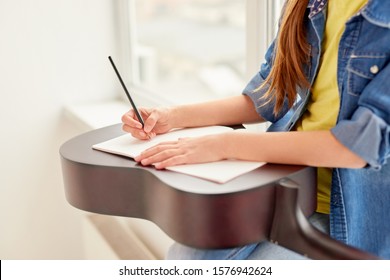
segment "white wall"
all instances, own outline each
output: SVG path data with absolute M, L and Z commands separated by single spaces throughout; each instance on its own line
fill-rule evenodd
M 118 15 L 121 9 L 121 1 L 105 0 L 0 0 L 0 134 L 0 259 L 83 259 L 81 235 L 81 220 L 82 212 L 70 206 L 65 200 L 60 167 L 59 146 L 68 139 L 83 131 L 77 129 L 64 118 L 62 109 L 65 104 L 78 103 L 111 98 L 118 84 L 108 63 L 107 55 L 119 56 L 120 52 L 119 43 L 120 35 Z

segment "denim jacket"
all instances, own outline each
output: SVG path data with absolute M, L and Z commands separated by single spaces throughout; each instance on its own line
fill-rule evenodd
M 390 164 L 389 160 L 390 152 L 390 0 L 370 0 L 362 10 L 347 21 L 346 28 L 339 45 L 337 76 L 340 98 L 340 105 L 337 124 L 330 130 L 339 141 L 367 162 L 367 167 L 360 169 L 334 168 L 332 177 L 330 215 L 330 233 L 333 238 L 390 260 Z M 259 114 L 272 124 L 269 131 L 288 131 L 302 115 L 310 94 L 308 90 L 298 89 L 298 97 L 293 107 L 289 110 L 287 99 L 281 113 L 277 116 L 273 116 L 273 106 L 261 106 L 263 102 L 259 99 L 267 89 L 256 90 L 270 72 L 274 48 L 274 42 L 268 50 L 260 70 L 247 85 L 243 93 L 251 98 Z M 326 19 L 327 0 L 310 0 L 305 21 L 307 37 L 311 50 L 311 61 L 305 70 L 309 81 L 313 84 L 319 65 L 322 43 Z

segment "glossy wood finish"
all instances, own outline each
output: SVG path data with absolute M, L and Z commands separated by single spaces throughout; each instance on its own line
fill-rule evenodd
M 301 166 L 273 165 L 269 164 L 224 184 L 219 184 L 166 170 L 160 171 L 150 168 L 141 167 L 128 158 L 92 150 L 92 145 L 123 134 L 120 124 L 92 131 L 74 138 L 63 144 L 60 150 L 66 198 L 74 207 L 87 211 L 102 214 L 146 219 L 154 222 L 174 240 L 192 246 L 204 248 L 225 248 L 260 241 L 268 237 L 273 216 L 275 195 L 275 183 L 284 178 L 289 178 L 302 186 L 299 199 L 301 208 L 307 217 L 314 211 L 316 202 L 315 191 L 315 169 Z
M 313 258 L 360 259 L 371 259 L 375 257 L 332 240 L 328 235 L 321 233 L 310 225 L 305 218 L 314 212 L 316 205 L 316 169 L 311 167 L 268 164 L 224 184 L 220 184 L 166 170 L 161 171 L 138 165 L 131 159 L 91 149 L 92 145 L 123 134 L 120 124 L 85 133 L 70 140 L 61 146 L 60 151 L 66 197 L 69 203 L 75 207 L 87 211 L 101 214 L 146 219 L 155 223 L 174 240 L 187 245 L 200 248 L 227 248 L 261 241 L 267 239 Z

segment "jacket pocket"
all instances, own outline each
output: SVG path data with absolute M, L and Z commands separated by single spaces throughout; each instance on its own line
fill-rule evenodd
M 348 93 L 352 95 L 360 95 L 366 86 L 386 65 L 390 54 L 382 53 L 356 53 L 351 56 L 347 67 L 348 75 Z

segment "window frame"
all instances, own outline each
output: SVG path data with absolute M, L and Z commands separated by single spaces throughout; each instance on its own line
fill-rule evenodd
M 174 105 L 173 101 L 166 98 L 164 96 L 142 86 L 139 80 L 139 66 L 136 52 L 137 36 L 137 28 L 135 8 L 135 0 L 121 0 L 119 4 L 121 32 L 121 66 L 125 82 L 131 91 L 138 103 L 144 106 L 149 106 Z M 283 0 L 274 1 L 276 0 L 246 0 L 246 26 L 245 30 L 246 40 L 246 68 L 245 75 L 248 80 L 258 71 L 264 55 L 276 32 L 276 23 L 277 12 Z

